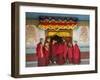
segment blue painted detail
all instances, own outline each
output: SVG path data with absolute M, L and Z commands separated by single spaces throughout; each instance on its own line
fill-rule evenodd
M 89 15 L 85 15 L 73 14 L 66 14 L 54 13 L 42 13 L 30 12 L 26 12 L 26 18 L 29 19 L 39 20 L 39 16 L 53 16 L 51 17 L 55 16 L 54 17 L 58 16 L 63 17 L 77 17 L 79 21 L 80 20 L 89 20 L 90 16 Z

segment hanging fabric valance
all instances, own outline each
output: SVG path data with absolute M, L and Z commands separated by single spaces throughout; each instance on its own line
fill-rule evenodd
M 73 28 L 77 27 L 78 23 L 78 18 L 74 17 L 60 17 L 46 16 L 40 16 L 39 19 L 39 28 L 46 30 L 49 29 L 49 30 L 54 29 L 52 30 L 66 29 L 75 29 Z

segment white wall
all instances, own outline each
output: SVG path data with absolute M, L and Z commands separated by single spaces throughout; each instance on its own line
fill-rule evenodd
M 11 45 L 11 2 L 14 1 L 16 0 L 14 0 L 1 0 L 0 5 L 0 64 L 1 62 L 0 69 L 0 80 L 17 80 L 15 79 L 10 77 L 10 69 L 11 65 L 10 67 L 11 63 L 10 65 L 11 62 L 10 60 L 11 58 L 11 47 L 10 49 Z M 29 78 L 17 79 L 20 80 L 47 80 L 45 79 L 52 80 L 81 80 L 79 79 L 84 80 L 100 80 L 100 58 L 98 57 L 99 58 L 98 61 L 99 61 L 98 63 L 99 73 L 95 74 L 89 74 L 73 75 L 57 76 L 51 77 L 53 76 L 49 77 L 45 77 L 33 78 Z M 17 0 L 15 1 L 24 1 L 35 2 L 48 3 L 63 4 L 71 4 L 82 5 L 97 6 L 99 7 L 99 11 L 100 9 L 100 0 Z M 100 27 L 98 27 L 98 33 L 100 36 Z M 98 44 L 100 44 L 100 37 L 98 37 Z M 100 21 L 100 16 L 98 16 L 98 20 Z M 100 10 L 99 12 L 98 10 L 98 14 L 100 14 Z M 100 45 L 98 45 L 98 49 L 100 46 Z M 100 48 L 98 52 L 99 54 L 100 50 Z M 99 25 L 97 26 L 100 26 L 100 22 Z M 100 56 L 100 54 L 97 55 Z
M 86 26 L 78 26 L 79 28 L 78 29 L 74 29 L 73 32 L 73 43 L 75 40 L 78 41 L 78 45 L 79 45 L 81 51 L 84 52 L 89 51 L 90 46 L 89 45 L 89 26 L 88 25 Z M 82 29 L 85 28 L 85 31 L 83 33 Z M 86 35 L 84 35 L 85 32 Z

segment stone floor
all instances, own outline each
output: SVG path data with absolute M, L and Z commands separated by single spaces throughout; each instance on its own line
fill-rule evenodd
M 29 61 L 31 62 L 26 62 L 26 67 L 37 67 L 37 61 Z M 89 59 L 81 59 L 81 61 L 80 65 L 85 64 L 89 64 Z M 51 64 L 48 66 L 59 66 L 56 64 Z M 74 65 L 72 64 L 68 64 L 67 62 L 63 65 Z

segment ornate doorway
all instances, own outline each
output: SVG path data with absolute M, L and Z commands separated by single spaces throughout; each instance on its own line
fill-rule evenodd
M 63 37 L 63 40 L 64 38 L 66 42 L 72 42 L 72 40 L 73 30 L 69 29 L 67 30 L 57 30 L 59 31 L 51 30 L 46 30 L 46 34 L 45 32 L 46 36 L 47 37 L 51 37 L 55 35 L 62 37 Z

